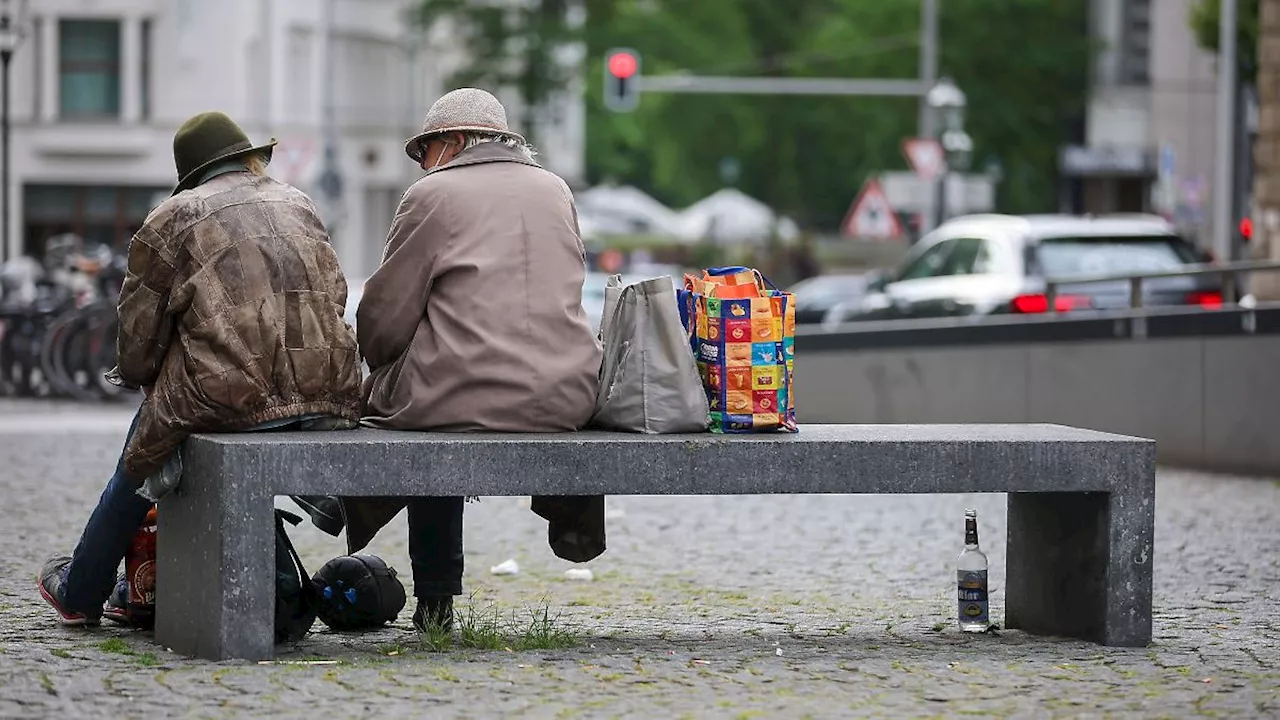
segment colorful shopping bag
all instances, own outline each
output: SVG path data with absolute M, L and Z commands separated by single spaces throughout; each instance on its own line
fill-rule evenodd
M 781 430 L 797 432 L 792 388 L 795 324 L 794 296 L 773 286 L 756 270 L 743 267 L 707 269 L 700 277 L 685 275 L 685 288 L 681 295 L 681 313 L 708 400 L 712 432 L 745 433 Z

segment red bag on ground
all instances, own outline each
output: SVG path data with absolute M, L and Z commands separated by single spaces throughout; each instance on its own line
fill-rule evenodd
M 157 515 L 154 506 L 148 513 L 143 524 L 137 532 L 126 556 L 126 578 L 128 583 L 127 616 L 130 625 L 141 627 L 153 627 L 155 611 Z

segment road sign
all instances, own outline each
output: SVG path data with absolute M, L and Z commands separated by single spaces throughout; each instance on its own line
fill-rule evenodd
M 902 141 L 902 150 L 913 170 L 922 178 L 926 180 L 936 180 L 946 169 L 946 162 L 943 148 L 937 140 L 929 138 L 907 138 Z
M 856 238 L 890 240 L 901 238 L 903 234 L 903 229 L 886 196 L 879 182 L 874 179 L 868 179 L 864 184 L 846 216 L 841 228 L 843 236 Z

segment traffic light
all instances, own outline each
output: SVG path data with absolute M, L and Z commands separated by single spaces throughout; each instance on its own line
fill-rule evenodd
M 630 112 L 637 107 L 639 99 L 639 83 L 641 66 L 640 57 L 636 51 L 628 49 L 614 49 L 606 52 L 604 66 L 604 101 L 606 108 L 614 112 Z

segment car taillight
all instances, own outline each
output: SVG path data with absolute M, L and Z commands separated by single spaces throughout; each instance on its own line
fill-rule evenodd
M 1028 294 L 1015 297 L 1011 302 L 1011 312 L 1029 314 L 1049 312 L 1048 296 L 1044 294 Z M 1064 312 L 1089 306 L 1089 299 L 1083 296 L 1063 295 L 1057 295 L 1054 303 L 1056 312 Z
M 1195 291 L 1188 294 L 1185 299 L 1187 304 L 1196 305 L 1206 308 L 1213 309 L 1217 309 L 1223 307 L 1223 297 L 1221 293 L 1216 291 Z

